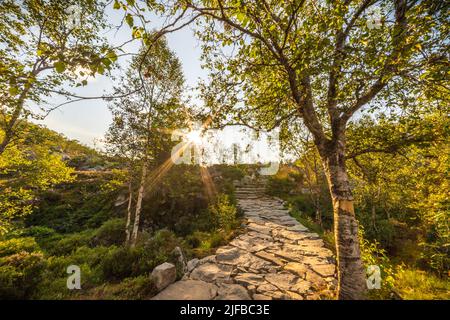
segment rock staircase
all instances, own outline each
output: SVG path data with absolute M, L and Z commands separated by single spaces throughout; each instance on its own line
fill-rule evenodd
M 215 255 L 209 256 L 200 260 L 194 259 L 188 262 L 188 271 L 181 280 L 170 285 L 152 299 L 159 300 L 249 300 L 292 299 L 296 300 L 311 299 L 329 299 L 333 298 L 336 281 L 334 258 L 332 252 L 326 248 L 320 238 L 290 216 L 282 200 L 264 195 L 264 181 L 247 179 L 237 185 L 236 195 L 239 207 L 244 211 L 245 223 L 245 232 L 234 239 L 226 246 L 218 248 Z

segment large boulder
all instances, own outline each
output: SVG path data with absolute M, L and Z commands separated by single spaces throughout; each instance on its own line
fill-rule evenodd
M 159 291 L 165 288 L 176 280 L 176 268 L 174 264 L 168 263 L 166 262 L 154 268 L 152 272 L 152 277 L 158 290 Z

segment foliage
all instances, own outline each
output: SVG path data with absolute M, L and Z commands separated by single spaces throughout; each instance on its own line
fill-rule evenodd
M 118 299 L 133 300 L 139 300 L 146 299 L 153 296 L 157 293 L 156 287 L 151 278 L 147 275 L 131 278 L 127 278 L 123 280 L 118 284 L 114 284 L 108 283 L 93 289 L 86 294 L 81 296 L 81 298 L 88 299 L 103 299 L 114 300 Z
M 106 26 L 103 16 L 104 12 L 104 5 L 103 1 L 84 0 L 80 1 L 34 0 L 25 0 L 21 1 L 8 0 L 0 2 L 0 32 L 2 36 L 0 40 L 0 91 L 2 116 L 0 120 L 0 128 L 3 132 L 0 136 L 0 155 L 13 139 L 21 134 L 21 120 L 26 119 L 33 112 L 26 102 L 39 103 L 43 110 L 44 97 L 48 96 L 50 92 L 69 93 L 59 87 L 64 83 L 70 83 L 77 86 L 87 85 L 88 77 L 98 74 L 102 74 L 111 69 L 118 56 L 100 35 L 99 31 L 103 30 Z M 67 9 L 76 6 L 82 11 L 80 16 L 72 17 L 73 12 Z
M 40 130 L 35 127 L 30 127 L 30 132 L 18 144 L 11 146 L 0 155 L 0 190 L 3 190 L 0 194 L 0 234 L 3 234 L 13 227 L 12 223 L 15 219 L 24 217 L 30 214 L 34 208 L 38 194 L 54 186 L 63 182 L 69 182 L 74 180 L 73 169 L 67 166 L 62 159 L 60 155 L 52 150 L 53 145 L 51 140 L 36 134 Z
M 424 271 L 411 269 L 402 269 L 395 275 L 395 286 L 397 291 L 402 298 L 406 300 L 449 300 L 450 296 L 450 284 L 448 280 L 449 279 L 437 277 L 431 273 L 428 273 Z
M 219 228 L 228 231 L 232 230 L 236 224 L 237 220 L 236 219 L 236 213 L 237 211 L 234 205 L 231 204 L 229 200 L 228 195 L 224 194 L 218 194 L 215 200 L 215 203 L 209 206 L 209 211 L 213 218 L 216 228 Z
M 117 219 L 112 219 L 107 221 L 103 223 L 101 227 L 97 229 L 93 238 L 93 242 L 97 245 L 103 246 L 120 245 L 124 243 L 125 239 L 125 232 L 124 234 L 125 227 L 125 223 L 124 219 L 120 218 L 115 218 Z
M 394 276 L 396 271 L 394 266 L 391 263 L 384 250 L 380 248 L 379 243 L 375 241 L 371 242 L 364 238 L 364 228 L 360 227 L 359 231 L 360 239 L 361 256 L 364 264 L 366 268 L 372 265 L 378 266 L 380 268 L 381 276 L 381 289 L 374 289 L 369 292 L 369 297 L 377 299 L 385 299 L 391 297 L 391 293 L 394 287 Z
M 113 280 L 117 280 L 147 274 L 152 271 L 154 267 L 168 260 L 174 248 L 180 244 L 176 237 L 173 233 L 166 230 L 160 230 L 152 237 L 147 240 L 141 239 L 136 246 L 132 248 L 126 247 L 120 247 L 115 250 L 110 251 L 101 264 L 101 268 L 104 279 Z
M 14 238 L 2 241 L 0 241 L 0 257 L 4 257 L 10 255 L 17 254 L 23 252 L 32 253 L 38 250 L 39 247 L 34 238 L 30 237 L 24 237 L 20 238 Z
M 41 253 L 22 251 L 5 257 L 0 258 L 0 299 L 27 299 L 31 298 L 37 285 L 41 279 L 41 272 L 45 266 L 45 262 Z
M 439 274 L 445 274 L 449 267 L 448 253 L 449 237 L 449 226 L 448 221 L 449 209 L 447 192 L 448 188 L 448 142 L 449 130 L 448 118 L 438 111 L 424 115 L 410 115 L 390 118 L 380 117 L 376 121 L 364 119 L 359 123 L 355 123 L 349 133 L 351 145 L 355 144 L 348 153 L 352 160 L 349 164 L 349 170 L 355 185 L 354 192 L 358 206 L 357 213 L 366 231 L 366 236 L 371 239 L 376 239 L 390 252 L 412 266 L 433 270 Z M 411 251 L 415 245 L 418 249 L 414 256 L 408 257 L 404 249 Z M 367 149 L 379 151 L 365 154 Z M 384 140 L 375 137 L 380 135 L 386 136 Z M 407 248 L 406 243 L 416 243 Z

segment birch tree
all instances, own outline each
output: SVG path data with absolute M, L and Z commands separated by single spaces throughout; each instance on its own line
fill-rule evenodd
M 127 224 L 126 228 L 127 242 L 133 246 L 136 242 L 141 221 L 141 216 L 144 198 L 151 180 L 155 178 L 151 171 L 161 165 L 170 145 L 170 132 L 183 126 L 183 112 L 181 112 L 181 98 L 184 82 L 180 61 L 169 48 L 164 38 L 160 38 L 157 42 L 153 43 L 151 47 L 143 47 L 139 53 L 133 60 L 120 86 L 115 89 L 116 94 L 130 93 L 109 105 L 113 115 L 113 122 L 108 131 L 107 138 L 111 151 L 120 156 L 125 158 L 128 163 L 129 177 L 129 200 L 127 210 Z M 139 70 L 143 71 L 141 79 Z

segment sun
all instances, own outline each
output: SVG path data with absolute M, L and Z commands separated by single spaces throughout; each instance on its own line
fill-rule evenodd
M 185 135 L 188 141 L 193 143 L 197 145 L 198 145 L 202 144 L 202 140 L 201 133 L 199 130 L 193 130 L 195 131 L 191 131 Z

